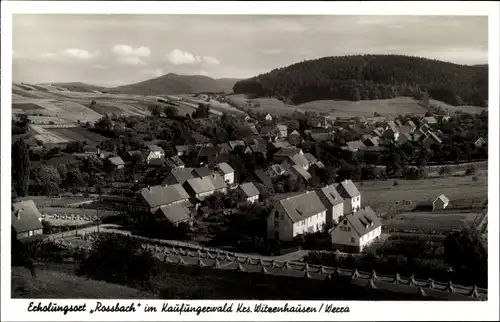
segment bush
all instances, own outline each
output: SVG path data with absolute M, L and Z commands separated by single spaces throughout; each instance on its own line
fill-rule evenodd
M 472 178 L 472 182 L 473 180 L 474 182 L 478 180 L 478 177 L 477 176 L 473 176 Z
M 477 172 L 477 170 L 475 166 L 473 165 L 469 165 L 466 170 L 465 174 L 466 176 L 473 175 Z
M 439 171 L 439 175 L 442 176 L 449 175 L 451 172 L 451 168 L 448 166 L 443 166 L 441 167 L 440 167 Z
M 398 186 L 399 184 L 400 183 L 396 180 L 393 181 L 393 186 Z

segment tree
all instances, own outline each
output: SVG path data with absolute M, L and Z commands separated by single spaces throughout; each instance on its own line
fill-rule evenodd
M 169 105 L 168 105 L 164 107 L 164 113 L 167 118 L 171 118 L 178 115 L 178 109 L 176 107 Z
M 16 191 L 19 196 L 26 196 L 28 192 L 29 182 L 30 167 L 29 148 L 23 139 L 20 139 L 13 144 L 12 149 L 12 181 L 14 185 Z
M 157 116 L 157 117 L 161 115 L 161 109 L 159 105 L 155 104 L 150 104 L 148 107 L 149 110 L 152 116 Z

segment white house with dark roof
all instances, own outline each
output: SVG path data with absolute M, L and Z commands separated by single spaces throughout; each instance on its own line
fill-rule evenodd
M 241 191 L 245 199 L 248 203 L 254 203 L 258 201 L 259 197 L 259 191 L 252 182 L 248 182 L 240 185 L 239 188 Z
M 276 127 L 276 130 L 279 138 L 286 138 L 288 135 L 288 129 L 286 125 L 282 124 L 278 124 Z
M 160 220 L 166 220 L 172 224 L 173 226 L 177 226 L 181 223 L 190 223 L 191 219 L 192 219 L 190 211 L 186 205 L 182 203 L 174 204 L 159 207 L 155 213 L 156 218 Z
M 14 203 L 12 205 L 11 222 L 11 226 L 18 239 L 22 239 L 34 236 L 43 234 L 43 227 L 41 223 L 41 214 L 37 208 L 33 200 L 25 200 L 20 202 Z
M 190 195 L 199 200 L 202 200 L 216 192 L 226 193 L 227 189 L 227 185 L 223 178 L 217 174 L 213 174 L 212 176 L 200 178 L 194 178 L 186 181 L 183 186 Z
M 134 206 L 135 206 L 135 211 L 147 211 L 151 213 L 154 213 L 161 207 L 185 202 L 189 200 L 189 196 L 183 187 L 179 184 L 176 184 L 168 186 L 161 186 L 161 185 L 144 188 L 138 191 L 136 195 Z
M 307 233 L 314 233 L 323 230 L 326 224 L 326 214 L 327 210 L 315 191 L 307 191 L 307 192 L 282 199 L 276 202 L 274 207 L 267 219 L 267 232 L 268 238 L 284 241 L 292 241 L 296 236 Z
M 436 198 L 433 203 L 433 210 L 442 210 L 447 208 L 449 204 L 450 200 L 443 194 L 442 194 Z
M 422 124 L 425 124 L 431 127 L 437 125 L 438 123 L 438 122 L 435 117 L 431 116 L 429 117 L 424 117 L 421 121 Z
M 318 195 L 320 199 L 323 203 L 327 209 L 327 224 L 331 226 L 337 223 L 340 217 L 344 216 L 344 200 L 340 194 L 339 194 L 334 185 L 328 185 L 317 190 Z
M 333 247 L 343 252 L 351 252 L 353 253 L 362 252 L 366 246 L 370 245 L 373 241 L 379 238 L 381 234 L 381 229 L 382 225 L 380 220 L 373 210 L 368 205 L 366 207 L 346 216 L 342 217 L 339 223 L 334 228 L 330 230 L 330 234 Z
M 218 171 L 222 176 L 227 183 L 231 185 L 232 184 L 234 184 L 234 178 L 235 172 L 234 170 L 228 163 L 224 162 L 223 163 L 219 163 L 217 166 Z
M 146 160 L 148 162 L 154 159 L 162 159 L 165 157 L 165 153 L 163 149 L 160 147 L 156 145 L 147 145 L 147 149 Z
M 337 191 L 344 200 L 344 214 L 348 214 L 357 211 L 361 208 L 361 194 L 353 182 L 349 179 L 350 180 L 345 180 L 340 183 L 334 185 Z
M 272 121 L 273 119 L 273 118 L 270 114 L 266 114 L 265 119 L 267 121 Z
M 440 138 L 433 132 L 432 131 L 428 131 L 427 135 L 422 141 L 422 147 L 427 148 L 429 148 L 433 146 L 434 145 L 440 145 L 442 142 Z

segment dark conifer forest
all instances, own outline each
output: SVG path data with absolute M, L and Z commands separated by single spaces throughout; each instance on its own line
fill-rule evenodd
M 300 62 L 283 68 L 276 69 L 268 73 L 237 82 L 233 87 L 234 93 L 245 94 L 261 97 L 274 97 L 292 104 L 298 104 L 310 101 L 325 99 L 344 100 L 356 101 L 361 100 L 384 99 L 399 96 L 411 96 L 418 99 L 425 91 L 434 99 L 442 101 L 451 105 L 465 105 L 488 106 L 488 65 L 467 66 L 423 58 L 397 55 L 364 55 L 358 56 L 328 57 Z

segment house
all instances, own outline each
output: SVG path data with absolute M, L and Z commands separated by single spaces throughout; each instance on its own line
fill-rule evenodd
M 433 210 L 440 210 L 445 209 L 448 207 L 449 203 L 449 199 L 443 194 L 442 194 L 434 200 L 433 205 Z
M 220 152 L 222 154 L 229 154 L 232 150 L 228 143 L 222 143 L 217 145 L 217 149 L 218 147 Z
M 361 195 L 359 191 L 353 182 L 349 179 L 350 180 L 345 180 L 338 184 L 334 184 L 337 191 L 344 200 L 344 213 L 346 214 L 351 213 L 357 211 L 361 208 Z
M 181 223 L 190 223 L 191 219 L 192 219 L 191 214 L 185 203 L 178 203 L 159 207 L 155 213 L 156 218 L 162 220 L 162 219 L 166 220 L 172 224 L 173 226 L 177 226 Z
M 441 140 L 436 134 L 431 131 L 429 131 L 427 135 L 423 140 L 422 142 L 422 146 L 427 149 L 432 147 L 433 145 L 437 145 L 441 144 L 442 141 Z
M 421 132 L 423 132 L 425 134 L 430 130 L 430 126 L 426 124 L 422 124 L 420 128 Z
M 332 133 L 316 133 L 310 132 L 309 135 L 310 139 L 316 142 L 321 143 L 331 141 L 335 140 L 334 139 L 334 134 Z
M 297 130 L 295 130 L 289 135 L 288 140 L 288 142 L 292 145 L 296 145 L 300 144 L 303 140 L 300 134 Z
M 402 127 L 403 125 L 400 120 L 395 120 L 394 123 L 397 127 Z
M 299 165 L 293 165 L 291 168 L 292 171 L 300 178 L 306 182 L 307 182 L 312 179 L 312 177 L 310 173 L 303 167 Z
M 193 146 L 189 145 L 176 145 L 175 148 L 176 151 L 178 156 L 188 155 L 193 149 Z
M 422 124 L 425 124 L 429 126 L 430 127 L 436 126 L 438 123 L 435 117 L 431 116 L 429 117 L 424 117 L 421 121 Z
M 287 130 L 287 126 L 282 124 L 278 124 L 276 127 L 276 131 L 278 135 L 279 138 L 286 138 L 288 135 Z
M 271 188 L 273 187 L 273 184 L 271 179 L 263 169 L 256 169 L 254 172 L 254 174 L 257 180 L 266 186 L 266 187 Z
M 352 152 L 356 152 L 365 148 L 366 148 L 365 144 L 362 142 L 358 140 L 359 141 L 351 141 L 344 143 L 347 145 L 344 147 L 341 148 L 343 149 Z
M 418 129 L 412 133 L 412 141 L 415 142 L 419 142 L 425 138 L 425 133 L 421 130 L 423 129 Z
M 217 168 L 219 172 L 227 183 L 231 185 L 234 184 L 234 176 L 235 172 L 233 168 L 227 163 L 223 162 L 224 163 L 219 163 L 217 166 Z
M 33 200 L 26 200 L 12 204 L 11 225 L 13 231 L 16 235 L 18 239 L 22 239 L 34 236 L 43 234 L 43 227 L 41 223 L 41 214 L 37 208 Z
M 147 149 L 146 160 L 148 162 L 154 159 L 162 159 L 165 157 L 165 153 L 163 149 L 160 147 L 156 145 L 147 145 Z
M 310 166 L 314 164 L 319 161 L 310 153 L 306 153 L 303 155 L 309 163 L 309 167 Z
M 242 194 L 247 202 L 249 203 L 253 203 L 259 200 L 259 191 L 252 182 L 248 182 L 240 185 L 239 188 L 241 190 Z
M 309 161 L 304 155 L 300 154 L 296 154 L 288 157 L 288 161 L 293 165 L 296 165 L 301 167 L 305 170 L 308 170 L 310 165 L 310 163 Z
M 326 224 L 326 214 L 327 210 L 315 191 L 309 191 L 279 200 L 275 204 L 273 209 L 267 219 L 267 232 L 268 238 L 284 241 L 292 241 L 296 236 L 307 233 L 314 233 L 323 230 Z
M 242 140 L 237 140 L 233 141 L 229 141 L 228 143 L 231 149 L 234 150 L 237 146 L 241 146 L 245 147 L 245 142 Z
M 197 161 L 200 164 L 204 164 L 209 163 L 216 162 L 219 160 L 220 152 L 220 148 L 216 147 L 204 146 L 202 146 L 198 152 Z
M 123 169 L 125 165 L 125 163 L 122 159 L 121 157 L 112 157 L 107 159 L 109 164 L 115 169 Z
M 247 148 L 246 146 L 243 152 L 245 154 L 251 154 L 249 155 L 253 154 L 253 152 L 251 148 L 247 146 Z
M 251 134 L 258 135 L 259 133 L 259 132 L 256 127 L 255 124 L 252 124 L 248 126 L 250 130 L 253 133 Z
M 407 133 L 401 133 L 398 138 L 398 139 L 396 143 L 398 145 L 403 145 L 405 143 L 410 141 L 411 139 L 411 135 Z
M 280 165 L 278 164 L 274 164 L 269 167 L 266 172 L 269 177 L 272 178 L 283 175 L 285 173 L 285 169 Z
M 251 151 L 255 154 L 260 154 L 265 157 L 267 153 L 266 145 L 264 144 L 265 145 L 259 144 L 255 144 L 257 145 L 251 145 L 250 147 Z
M 209 177 L 213 175 L 213 172 L 210 168 L 206 167 L 200 167 L 198 168 L 194 168 L 192 171 L 194 177 L 204 178 L 205 177 Z
M 184 202 L 188 201 L 189 197 L 188 193 L 185 190 L 180 184 L 175 184 L 168 186 L 163 186 L 161 185 L 143 188 L 137 192 L 134 205 L 134 211 L 145 211 L 149 212 L 153 214 L 162 206 L 166 206 L 170 205 Z
M 340 219 L 340 222 L 332 229 L 330 231 L 332 246 L 342 252 L 347 252 L 356 253 L 363 252 L 364 248 L 380 237 L 382 224 L 380 220 L 373 210 L 368 206 L 365 207 Z
M 328 185 L 317 190 L 318 195 L 320 199 L 325 206 L 327 210 L 326 214 L 327 216 L 326 221 L 328 225 L 332 227 L 338 222 L 339 218 L 344 215 L 344 200 L 340 194 L 339 194 L 334 185 Z
M 181 160 L 179 156 L 172 156 L 170 159 L 172 162 L 175 168 L 184 168 L 185 166 L 184 162 Z
M 182 184 L 186 181 L 190 179 L 194 178 L 194 175 L 192 174 L 193 170 L 192 168 L 174 168 L 170 173 L 162 182 L 162 185 L 167 185 Z
M 202 200 L 216 192 L 226 193 L 227 187 L 226 183 L 222 177 L 214 173 L 212 176 L 200 178 L 194 178 L 186 181 L 183 185 L 187 192 L 198 200 Z
M 281 162 L 285 160 L 289 160 L 289 157 L 299 154 L 302 155 L 303 153 L 302 149 L 298 148 L 291 146 L 293 147 L 286 147 L 282 148 L 277 152 L 273 155 L 273 160 L 276 162 Z
M 137 150 L 132 150 L 127 152 L 125 158 L 130 161 L 131 161 L 136 158 L 141 159 L 143 159 L 144 155 L 141 151 Z
M 375 135 L 376 137 L 380 137 L 382 136 L 384 131 L 382 131 L 384 130 L 380 128 L 376 128 L 372 131 L 373 135 Z
M 399 130 L 394 126 L 395 127 L 389 127 L 383 132 L 382 137 L 395 141 L 397 141 L 400 133 L 399 134 Z
M 266 114 L 265 119 L 267 121 L 272 121 L 273 119 L 273 118 L 270 114 Z
M 413 131 L 417 128 L 415 124 L 412 120 L 408 120 L 405 124 L 405 126 L 412 128 L 412 132 Z
M 378 146 L 379 144 L 379 138 L 375 136 L 367 135 L 362 142 L 366 147 L 370 147 Z
M 482 147 L 482 146 L 486 145 L 486 141 L 481 137 L 477 139 L 474 143 L 474 145 L 478 147 Z

